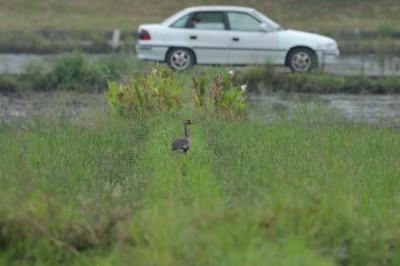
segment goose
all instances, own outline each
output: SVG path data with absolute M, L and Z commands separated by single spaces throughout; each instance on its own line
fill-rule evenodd
M 174 140 L 171 146 L 172 151 L 177 150 L 181 150 L 186 154 L 190 147 L 190 139 L 188 125 L 193 124 L 194 124 L 194 122 L 190 120 L 184 120 L 183 124 L 184 128 L 184 136 L 182 137 L 180 137 Z

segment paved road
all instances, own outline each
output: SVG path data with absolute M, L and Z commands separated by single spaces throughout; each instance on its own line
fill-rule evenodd
M 388 57 L 382 58 L 382 56 L 376 55 L 372 56 L 342 56 L 339 60 L 337 64 L 325 67 L 324 72 L 341 75 L 357 75 L 362 74 L 370 76 L 389 75 L 396 75 L 400 76 L 400 56 L 394 57 Z M 53 55 L 43 55 L 21 54 L 0 54 L 0 73 L 22 73 L 27 66 L 31 63 L 42 62 L 50 64 L 57 56 Z M 132 57 L 132 61 L 137 60 L 135 55 L 127 55 Z
M 325 67 L 325 72 L 334 74 L 345 75 L 358 75 L 363 74 L 369 76 L 391 75 L 395 75 L 400 76 L 400 57 L 390 57 L 388 56 L 384 57 L 377 55 L 372 55 L 368 56 L 342 56 L 339 60 L 337 64 L 328 66 Z

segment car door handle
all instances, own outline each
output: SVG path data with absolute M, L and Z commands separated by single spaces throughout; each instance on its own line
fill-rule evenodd
M 233 37 L 232 40 L 235 41 L 239 41 L 239 38 L 237 37 Z
M 197 36 L 192 35 L 191 37 L 190 35 L 190 39 L 194 39 L 193 40 L 197 39 Z

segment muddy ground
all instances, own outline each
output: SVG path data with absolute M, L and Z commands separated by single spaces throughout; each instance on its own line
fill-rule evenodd
M 0 120 L 8 124 L 14 121 L 24 121 L 36 115 L 48 115 L 52 113 L 58 113 L 73 118 L 87 119 L 84 116 L 94 115 L 98 112 L 107 108 L 107 104 L 104 94 L 100 93 L 89 93 L 67 92 L 35 92 L 31 91 L 22 93 L 18 92 L 4 92 L 0 92 Z

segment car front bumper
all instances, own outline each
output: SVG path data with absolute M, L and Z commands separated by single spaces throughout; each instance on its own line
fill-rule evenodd
M 340 51 L 337 49 L 333 50 L 322 50 L 317 52 L 318 60 L 318 61 L 322 66 L 325 65 L 333 64 L 337 63 L 338 59 L 340 56 Z

